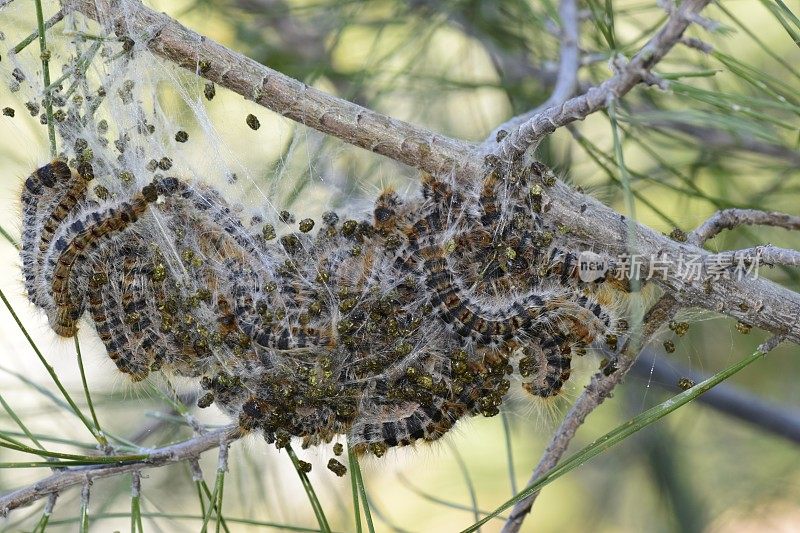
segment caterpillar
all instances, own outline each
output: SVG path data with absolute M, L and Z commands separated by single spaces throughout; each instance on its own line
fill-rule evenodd
M 86 200 L 87 181 L 95 174 L 85 161 L 78 173 L 59 159 L 35 171 L 23 186 L 22 268 L 30 301 L 47 312 L 52 329 L 61 336 L 74 336 L 84 310 L 117 367 L 136 382 L 157 371 L 197 378 L 206 392 L 199 404 L 215 403 L 246 431 L 259 431 L 279 448 L 298 436 L 306 447 L 329 441 L 344 433 L 354 451 L 382 456 L 390 448 L 439 439 L 465 416 L 495 416 L 515 379 L 533 396 L 556 397 L 570 376 L 572 357 L 616 330 L 615 311 L 597 301 L 599 284 L 580 282 L 575 266 L 576 254 L 561 246 L 543 211 L 542 192 L 553 177 L 541 163 L 509 170 L 490 169 L 474 192 L 458 190 L 445 180 L 425 173 L 419 196 L 403 199 L 390 189 L 378 196 L 371 214 L 357 221 L 326 212 L 320 225 L 303 218 L 296 230 L 279 236 L 272 225 L 246 227 L 217 191 L 209 186 L 163 176 L 125 198 L 95 202 Z

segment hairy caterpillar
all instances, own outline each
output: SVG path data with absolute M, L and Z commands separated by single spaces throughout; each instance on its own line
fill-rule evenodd
M 530 393 L 544 398 L 557 395 L 570 375 L 571 357 L 614 331 L 615 317 L 597 301 L 595 285 L 578 280 L 575 254 L 557 247 L 557 232 L 547 224 L 542 207 L 542 189 L 551 179 L 550 171 L 539 163 L 505 172 L 490 170 L 477 192 L 459 191 L 434 176 L 423 175 L 421 197 L 402 199 L 391 190 L 380 194 L 369 219 L 343 221 L 334 213 L 326 213 L 315 234 L 310 218 L 300 221 L 300 231 L 278 232 L 268 224 L 259 231 L 246 229 L 218 191 L 163 175 L 128 198 L 94 201 L 86 198 L 86 183 L 93 173 L 86 163 L 78 174 L 58 159 L 34 172 L 23 189 L 23 245 L 21 254 L 27 292 L 32 302 L 46 310 L 55 333 L 71 337 L 85 308 L 117 368 L 137 381 L 158 370 L 198 378 L 207 393 L 201 402 L 205 407 L 213 401 L 247 430 L 258 430 L 280 447 L 295 435 L 311 446 L 345 433 L 353 449 L 381 456 L 390 447 L 441 438 L 462 416 L 495 416 L 514 378 Z M 161 249 L 152 238 L 168 227 L 171 249 Z

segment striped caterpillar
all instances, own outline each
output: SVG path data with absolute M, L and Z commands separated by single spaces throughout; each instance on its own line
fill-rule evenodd
M 557 231 L 546 223 L 541 193 L 554 176 L 541 163 L 507 172 L 490 170 L 476 192 L 459 191 L 443 180 L 424 174 L 420 197 L 402 199 L 390 189 L 380 195 L 369 218 L 341 220 L 334 212 L 325 213 L 315 233 L 312 219 L 301 220 L 299 231 L 281 231 L 268 224 L 256 231 L 246 227 L 216 190 L 172 177 L 161 177 L 125 198 L 98 201 L 87 198 L 87 183 L 94 175 L 87 163 L 76 173 L 58 159 L 31 174 L 22 191 L 23 218 L 22 263 L 29 300 L 45 310 L 57 335 L 72 337 L 85 311 L 118 369 L 137 382 L 157 370 L 198 379 L 206 392 L 199 405 L 215 403 L 245 430 L 258 430 L 279 447 L 300 436 L 305 446 L 327 442 L 344 433 L 355 451 L 382 456 L 388 448 L 441 438 L 463 416 L 495 416 L 514 379 L 535 397 L 555 397 L 569 378 L 572 356 L 612 334 L 617 324 L 612 312 L 598 302 L 596 285 L 579 281 L 574 254 L 557 246 Z M 152 236 L 166 234 L 170 247 L 159 246 Z

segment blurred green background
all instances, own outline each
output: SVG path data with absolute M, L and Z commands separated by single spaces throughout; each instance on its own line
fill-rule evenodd
M 558 58 L 557 1 L 467 1 L 183 0 L 150 3 L 193 29 L 292 77 L 379 111 L 455 137 L 481 142 L 496 125 L 543 102 L 550 93 Z M 713 5 L 703 13 L 715 22 L 711 32 L 693 26 L 688 33 L 714 46 L 710 55 L 679 46 L 655 70 L 671 83 L 669 91 L 638 87 L 620 102 L 620 128 L 639 220 L 666 233 L 677 227 L 689 232 L 717 209 L 735 206 L 800 213 L 800 83 L 797 15 L 800 3 L 744 0 Z M 542 493 L 523 531 L 800 531 L 800 445 L 694 402 L 554 483 Z M 379 531 L 454 531 L 472 524 L 476 511 L 491 511 L 524 485 L 553 431 L 598 364 L 598 355 L 582 359 L 565 398 L 547 405 L 518 393 L 508 400 L 502 417 L 462 421 L 449 436 L 434 445 L 394 450 L 381 459 L 364 459 L 362 469 Z M 229 186 L 224 175 L 207 175 L 208 181 L 251 208 L 255 190 L 266 191 L 272 204 L 314 217 L 329 207 L 365 209 L 383 186 L 414 194 L 416 172 L 292 123 L 220 88 L 207 110 L 226 152 L 247 170 L 247 178 Z M 688 309 L 680 316 L 692 325 L 686 337 L 662 332 L 640 374 L 633 375 L 591 416 L 571 446 L 574 451 L 671 394 L 647 373 L 651 362 L 712 373 L 751 353 L 766 336 L 758 330 L 742 336 L 730 320 Z M 12 92 L 8 84 L 17 61 L 37 73 L 38 50 L 34 43 L 15 59 L 6 52 L 36 28 L 33 2 L 17 0 L 0 10 L 0 108 L 14 107 L 16 117 L 0 116 L 0 226 L 12 241 L 20 236 L 19 191 L 25 176 L 48 159 L 46 130 L 24 109 L 25 94 Z M 308 501 L 285 453 L 252 436 L 233 445 L 224 501 L 225 516 L 316 528 Z M 12 410 L 55 451 L 92 449 L 92 436 L 53 397 L 57 390 L 5 308 L 0 309 L 0 393 Z M 148 383 L 132 385 L 114 369 L 90 328 L 80 331 L 88 381 L 103 429 L 153 448 L 191 435 L 184 422 Z M 623 213 L 625 209 L 608 116 L 600 112 L 547 138 L 536 153 L 563 177 Z M 607 63 L 614 53 L 633 55 L 667 16 L 654 1 L 580 2 L 583 88 L 613 75 Z M 72 342 L 55 338 L 41 315 L 25 300 L 16 249 L 7 238 L 0 240 L 0 288 L 75 399 L 84 400 Z M 175 516 L 199 514 L 197 494 L 185 464 L 148 471 L 143 481 L 143 511 L 173 516 L 144 518 L 146 531 L 197 531 L 201 522 Z M 800 349 L 782 346 L 726 383 L 789 410 L 800 411 Z M 334 530 L 353 531 L 349 479 L 335 477 L 324 467 L 332 452 L 325 447 L 297 452 L 314 465 L 311 477 Z M 766 242 L 798 249 L 800 237 L 782 230 L 743 229 L 724 234 L 709 243 L 709 249 L 738 249 Z M 129 512 L 129 476 L 95 482 L 89 515 Z M 81 492 L 74 489 L 60 496 L 49 530 L 75 530 Z M 0 468 L 0 493 L 46 476 L 45 469 Z M 41 503 L 0 520 L 0 530 L 30 530 L 41 515 Z M 203 135 L 184 102 L 173 96 L 174 120 L 194 138 Z M 797 291 L 798 271 L 765 268 L 761 273 Z M 127 530 L 128 518 L 92 518 L 92 531 Z M 205 424 L 225 424 L 225 418 L 214 407 L 194 413 Z M 18 428 L 7 412 L 0 412 L 0 430 L 14 436 Z M 209 451 L 202 462 L 207 481 L 212 482 L 216 455 Z M 47 32 L 53 42 L 70 39 L 63 22 Z M 263 128 L 253 133 L 243 124 L 246 113 L 258 115 Z M 195 387 L 189 382 L 175 384 L 189 404 L 194 402 Z M 0 464 L 31 457 L 0 448 Z M 54 72 L 69 61 L 69 48 L 57 49 Z M 57 12 L 57 2 L 45 1 L 45 18 Z M 672 340 L 678 349 L 669 355 L 660 344 Z M 499 531 L 503 521 L 494 520 L 483 531 Z M 259 527 L 231 522 L 234 532 Z

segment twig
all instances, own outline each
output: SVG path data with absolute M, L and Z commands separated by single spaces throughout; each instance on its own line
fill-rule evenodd
M 710 256 L 708 260 L 713 263 L 724 265 L 728 265 L 746 267 L 757 267 L 763 265 L 771 266 L 780 265 L 795 267 L 800 266 L 800 252 L 795 250 L 782 248 L 767 244 L 744 249 L 721 252 Z
M 88 532 L 89 528 L 89 523 L 88 516 L 91 490 L 91 479 L 85 478 L 81 492 L 81 500 L 80 529 L 81 533 Z
M 537 114 L 503 139 L 492 153 L 502 160 L 515 160 L 543 137 L 553 132 L 558 128 L 577 120 L 581 120 L 606 106 L 610 99 L 618 99 L 648 77 L 650 71 L 672 48 L 679 41 L 687 27 L 691 24 L 693 16 L 704 8 L 711 0 L 686 0 L 677 9 L 673 9 L 665 24 L 625 66 L 621 67 L 616 75 L 597 86 L 591 88 L 585 93 Z
M 800 445 L 800 414 L 796 410 L 769 403 L 755 395 L 728 384 L 720 384 L 696 400 L 729 416 L 746 422 L 766 431 L 785 438 Z M 647 348 L 637 359 L 631 370 L 631 374 L 644 378 L 664 389 L 677 392 L 683 389 L 678 384 L 679 379 L 686 378 L 698 384 L 710 377 L 678 364 Z
M 43 75 L 43 82 L 45 87 L 49 87 L 51 83 L 49 65 L 50 53 L 46 43 L 46 35 L 41 0 L 35 0 L 36 13 L 38 28 L 38 36 Z M 44 97 L 44 101 L 49 141 L 50 145 L 51 157 L 55 158 L 57 151 L 55 132 L 55 127 L 53 122 L 52 99 L 51 92 L 45 91 Z
M 616 371 L 607 375 L 603 371 L 596 374 L 576 401 L 554 434 L 526 486 L 530 486 L 541 477 L 554 468 L 565 452 L 573 437 L 588 415 L 602 403 L 622 380 L 635 362 L 637 354 L 626 353 L 629 346 L 625 345 L 618 360 Z M 645 341 L 667 321 L 671 318 L 677 307 L 677 303 L 671 296 L 664 296 L 650 308 L 645 318 L 641 334 Z M 517 533 L 530 510 L 538 493 L 534 493 L 529 497 L 519 501 L 514 507 L 502 530 L 503 533 Z
M 242 437 L 239 427 L 231 425 L 178 443 L 153 450 L 145 460 L 133 461 L 122 464 L 106 464 L 66 468 L 40 481 L 0 497 L 0 517 L 9 511 L 29 504 L 50 494 L 60 492 L 70 487 L 82 484 L 86 480 L 100 479 L 147 468 L 152 468 L 192 459 L 207 450 L 219 447 L 221 441 L 232 441 Z
M 152 52 L 192 72 L 199 72 L 206 78 L 297 122 L 337 137 L 349 143 L 438 175 L 454 172 L 463 175 L 477 176 L 482 173 L 483 161 L 475 155 L 471 144 L 434 133 L 414 125 L 381 114 L 323 92 L 258 63 L 190 30 L 165 14 L 153 11 L 138 2 L 127 2 L 124 15 L 106 0 L 63 0 L 65 4 L 106 25 L 120 36 L 145 34 L 148 28 L 162 28 L 146 43 Z M 197 68 L 202 61 L 204 69 Z
M 578 84 L 578 70 L 580 66 L 579 41 L 579 20 L 576 0 L 561 0 L 559 10 L 559 17 L 561 22 L 560 39 L 561 43 L 559 65 L 554 88 L 547 100 L 529 112 L 516 116 L 494 129 L 482 146 L 490 151 L 502 137 L 498 138 L 499 131 L 508 132 L 517 128 L 541 112 L 555 106 L 559 106 L 571 97 L 575 91 Z
M 734 209 L 721 210 L 708 219 L 694 231 L 687 236 L 687 242 L 701 247 L 705 242 L 713 238 L 724 230 L 729 230 L 744 225 L 758 225 L 778 227 L 790 230 L 800 230 L 800 217 L 778 212 L 767 212 L 749 209 Z
M 13 52 L 16 54 L 20 53 L 23 49 L 36 39 L 39 37 L 39 30 L 37 29 L 13 48 Z M 45 31 L 51 28 L 63 19 L 65 14 L 63 9 L 61 9 L 44 23 L 44 27 Z

